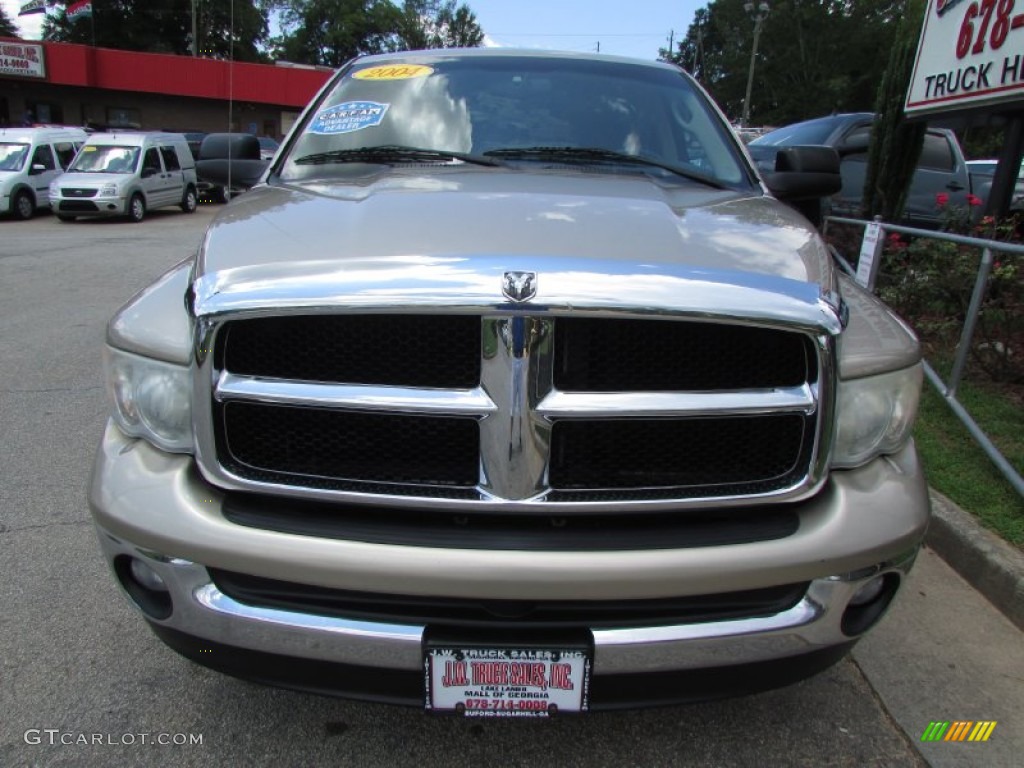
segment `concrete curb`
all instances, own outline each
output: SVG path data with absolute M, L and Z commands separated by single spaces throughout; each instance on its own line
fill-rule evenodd
M 932 520 L 925 542 L 967 581 L 1019 628 L 1024 630 L 1024 554 L 981 526 L 972 516 L 962 510 L 946 497 L 931 490 Z

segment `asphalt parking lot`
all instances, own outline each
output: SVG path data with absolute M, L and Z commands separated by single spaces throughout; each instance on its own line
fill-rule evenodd
M 846 660 L 812 680 L 766 694 L 696 705 L 542 721 L 485 722 L 429 717 L 418 711 L 279 691 L 228 678 L 187 663 L 157 641 L 121 596 L 100 557 L 84 496 L 94 448 L 107 412 L 99 362 L 105 323 L 118 306 L 167 268 L 192 253 L 217 206 L 202 206 L 195 215 L 153 210 L 141 225 L 106 219 L 65 224 L 48 215 L 26 222 L 0 221 L 0 654 L 0 765 L 191 765 L 400 765 L 619 766 L 631 765 L 984 766 L 1015 765 L 1024 746 L 1024 648 L 1020 632 L 927 550 L 890 615 Z M 998 723 L 988 743 L 920 743 L 921 734 L 932 720 L 994 720 Z

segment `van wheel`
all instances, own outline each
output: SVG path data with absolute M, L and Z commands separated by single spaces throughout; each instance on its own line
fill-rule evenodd
M 31 194 L 28 191 L 22 190 L 15 194 L 11 204 L 11 212 L 14 218 L 18 220 L 28 220 L 34 215 L 35 209 L 35 202 Z
M 128 213 L 130 220 L 134 223 L 139 223 L 145 218 L 146 208 L 145 202 L 141 194 L 135 193 L 130 199 L 128 209 Z
M 197 207 L 197 192 L 192 186 L 188 186 L 185 191 L 183 199 L 180 205 L 182 210 L 186 213 L 194 213 Z
M 59 221 L 64 222 L 75 222 L 77 217 L 73 215 L 61 214 L 57 213 L 56 216 Z

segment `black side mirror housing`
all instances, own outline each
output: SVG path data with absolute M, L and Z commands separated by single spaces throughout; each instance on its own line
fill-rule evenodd
M 207 135 L 202 141 L 196 165 L 197 176 L 202 180 L 224 187 L 248 188 L 257 183 L 269 165 L 269 161 L 261 160 L 259 140 L 251 134 L 233 133 L 215 133 Z
M 763 173 L 766 184 L 771 192 L 779 199 L 786 202 L 826 197 L 838 193 L 842 187 L 839 156 L 834 148 L 822 146 L 792 146 L 794 147 L 769 148 L 775 151 L 774 166 L 770 169 L 765 169 Z

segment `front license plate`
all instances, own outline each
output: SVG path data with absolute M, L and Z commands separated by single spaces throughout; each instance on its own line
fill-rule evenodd
M 587 710 L 591 661 L 587 651 L 578 649 L 545 649 L 428 647 L 425 660 L 426 686 L 426 708 L 435 712 L 486 717 L 544 717 L 560 713 L 581 712 Z

